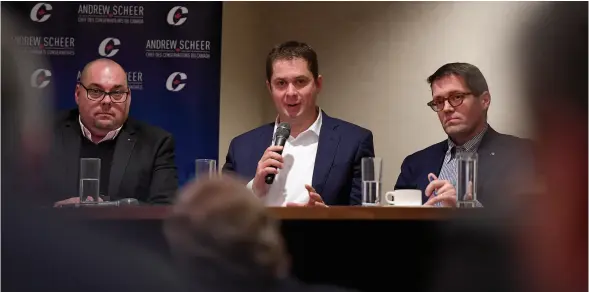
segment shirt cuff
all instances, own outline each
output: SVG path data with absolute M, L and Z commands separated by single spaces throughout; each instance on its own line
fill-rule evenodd
M 252 194 L 254 194 L 253 189 L 253 181 L 255 179 L 250 180 L 246 186 L 246 188 L 252 192 Z

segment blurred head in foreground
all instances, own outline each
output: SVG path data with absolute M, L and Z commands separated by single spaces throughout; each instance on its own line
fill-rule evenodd
M 289 264 L 278 222 L 270 216 L 258 198 L 245 188 L 243 183 L 227 176 L 215 179 L 194 181 L 186 185 L 180 192 L 170 217 L 165 223 L 164 232 L 172 250 L 173 255 L 190 274 L 200 280 L 220 281 L 214 286 L 226 284 L 221 282 L 236 282 L 231 284 L 239 287 L 240 280 L 251 281 L 257 285 L 285 277 L 289 271 Z
M 447 237 L 440 241 L 442 257 L 438 262 L 442 265 L 435 270 L 432 291 L 440 292 L 477 291 L 515 291 L 538 292 L 561 291 L 587 291 L 587 243 L 588 221 L 587 168 L 588 44 L 587 2 L 543 2 L 535 5 L 531 21 L 521 21 L 530 26 L 524 27 L 515 52 L 524 82 L 525 98 L 532 117 L 531 123 L 535 129 L 535 163 L 540 175 L 523 200 L 511 200 L 507 210 L 482 210 L 482 216 L 469 216 L 464 220 L 457 220 L 456 228 L 447 228 Z
M 33 35 L 34 33 L 27 24 L 12 14 L 10 8 L 2 6 L 2 25 L 1 92 L 1 124 L 2 146 L 2 186 L 3 200 L 11 200 L 27 201 L 33 199 L 30 195 L 35 193 L 34 189 L 43 188 L 45 177 L 39 174 L 39 169 L 46 161 L 52 137 L 50 125 L 51 126 L 53 103 L 53 92 L 52 83 L 41 89 L 32 86 L 34 76 L 42 70 L 51 70 L 45 57 L 33 55 L 18 48 L 15 44 L 13 37 L 19 35 Z M 29 190 L 29 196 L 24 196 L 15 190 Z
M 529 281 L 534 291 L 587 291 L 587 208 L 588 204 L 587 185 L 587 158 L 588 62 L 588 39 L 587 2 L 550 2 L 541 9 L 521 42 L 520 55 L 523 65 L 528 104 L 531 109 L 537 145 L 537 164 L 542 173 L 544 191 L 529 197 L 521 210 L 517 221 L 522 227 L 517 233 L 521 247 L 518 251 L 523 256 L 524 270 L 533 281 Z
M 18 35 L 36 35 L 36 33 L 27 29 L 30 20 L 18 18 L 9 6 L 2 5 L 1 27 L 2 31 L 1 117 L 2 153 L 2 288 L 6 291 L 34 292 L 47 290 L 64 292 L 77 291 L 95 292 L 102 291 L 116 292 L 139 291 L 186 291 L 176 272 L 162 256 L 129 242 L 125 238 L 100 228 L 89 228 L 83 220 L 48 210 L 35 208 L 35 202 L 52 192 L 47 186 L 51 180 L 40 168 L 47 163 L 52 137 L 53 88 L 50 83 L 42 89 L 35 87 L 40 70 L 51 70 L 45 58 L 20 50 L 14 44 L 12 37 Z M 101 280 L 100 275 L 107 275 L 108 280 Z

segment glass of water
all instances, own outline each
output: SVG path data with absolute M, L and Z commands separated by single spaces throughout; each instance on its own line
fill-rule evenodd
M 379 206 L 381 194 L 380 193 L 381 186 L 382 166 L 382 158 L 376 157 L 366 157 L 362 159 L 361 163 L 362 181 L 362 206 Z
M 209 178 L 213 177 L 216 173 L 217 171 L 216 160 L 212 159 L 196 159 L 195 164 L 195 178 L 198 179 Z
M 81 203 L 97 203 L 99 199 L 100 185 L 101 159 L 97 158 L 80 158 L 80 170 L 79 195 Z
M 471 208 L 480 206 L 477 200 L 477 186 L 478 164 L 478 157 L 477 153 L 471 152 L 457 152 L 458 176 L 456 188 L 457 196 L 457 208 Z

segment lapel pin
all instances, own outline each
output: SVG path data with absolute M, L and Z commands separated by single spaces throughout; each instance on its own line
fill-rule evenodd
M 491 156 L 494 156 L 496 154 L 493 152 L 491 152 Z

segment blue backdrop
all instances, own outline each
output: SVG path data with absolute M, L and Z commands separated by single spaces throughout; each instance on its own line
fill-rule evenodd
M 120 63 L 128 73 L 128 83 L 132 92 L 131 116 L 162 128 L 172 133 L 176 142 L 176 161 L 181 185 L 194 175 L 194 161 L 198 158 L 218 159 L 220 96 L 220 69 L 222 2 L 27 2 L 23 3 L 2 2 L 2 12 L 9 8 L 19 12 L 36 32 L 17 36 L 14 40 L 22 48 L 33 54 L 47 55 L 52 68 L 39 68 L 31 74 L 31 86 L 42 90 L 52 88 L 55 92 L 57 109 L 67 109 L 75 107 L 74 88 L 84 65 L 90 61 L 101 57 L 110 58 Z

